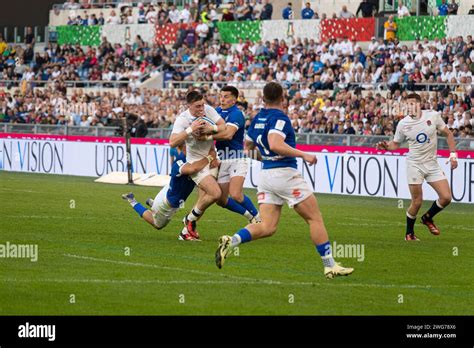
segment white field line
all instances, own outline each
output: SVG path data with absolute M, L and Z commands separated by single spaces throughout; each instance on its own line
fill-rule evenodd
M 143 283 L 170 284 L 241 284 L 267 285 L 296 286 L 319 286 L 330 285 L 346 287 L 392 288 L 417 288 L 421 289 L 442 288 L 461 288 L 466 286 L 460 285 L 438 285 L 400 284 L 382 284 L 360 283 L 342 283 L 338 281 L 334 282 L 329 281 L 324 283 L 304 282 L 287 282 L 275 280 L 269 280 L 235 276 L 221 273 L 216 273 L 186 269 L 176 267 L 162 266 L 151 264 L 147 264 L 135 262 L 120 261 L 70 254 L 63 254 L 63 256 L 91 261 L 117 264 L 131 266 L 170 270 L 174 271 L 191 273 L 209 276 L 218 276 L 235 279 L 233 280 L 179 280 L 175 281 L 127 279 L 123 280 L 111 279 L 47 279 L 34 280 L 28 279 L 25 280 L 13 278 L 0 279 L 0 282 L 59 282 L 79 282 L 92 283 L 96 282 L 111 283 L 134 283 L 138 284 Z
M 381 284 L 359 283 L 344 283 L 337 281 L 326 281 L 322 283 L 304 282 L 290 282 L 272 281 L 269 283 L 256 279 L 252 281 L 248 280 L 170 280 L 170 281 L 155 279 L 93 279 L 81 278 L 61 279 L 51 278 L 29 279 L 5 278 L 0 280 L 0 283 L 84 283 L 107 284 L 145 284 L 168 285 L 182 284 L 201 285 L 224 285 L 228 284 L 241 285 L 266 285 L 289 286 L 317 286 L 322 287 L 326 286 L 347 287 L 376 288 L 392 288 L 396 289 L 400 288 L 419 289 L 448 288 L 460 288 L 471 287 L 467 285 L 439 285 L 433 286 L 429 285 L 407 284 Z
M 244 277 L 229 275 L 222 273 L 215 272 L 215 273 L 182 268 L 166 266 L 162 266 L 153 264 L 147 264 L 135 262 L 121 261 L 106 259 L 78 255 L 68 254 L 63 254 L 63 256 L 73 258 L 92 261 L 101 262 L 131 266 L 143 267 L 159 269 L 174 271 L 191 273 L 196 274 L 208 276 L 230 278 L 242 281 L 261 282 L 270 284 L 274 282 L 271 280 L 262 280 Z
M 79 216 L 75 217 L 69 216 L 59 216 L 39 215 L 4 215 L 2 216 L 12 218 L 33 219 L 59 219 L 63 220 L 80 219 L 92 220 L 96 220 L 99 218 L 95 217 Z

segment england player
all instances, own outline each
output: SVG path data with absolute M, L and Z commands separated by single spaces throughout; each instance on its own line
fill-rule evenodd
M 294 130 L 288 117 L 284 112 L 284 94 L 282 86 L 275 82 L 270 82 L 263 88 L 265 107 L 255 117 L 248 131 L 246 144 L 249 149 L 258 148 L 263 162 L 263 168 L 260 176 L 261 178 L 258 188 L 258 200 L 262 222 L 258 224 L 250 224 L 236 233 L 232 237 L 225 235 L 219 238 L 219 245 L 215 255 L 216 264 L 219 268 L 223 266 L 225 259 L 233 248 L 241 244 L 273 235 L 276 231 L 281 214 L 282 205 L 286 202 L 292 208 L 309 224 L 311 238 L 322 259 L 324 267 L 324 273 L 327 278 L 351 274 L 353 269 L 343 267 L 334 261 L 329 240 L 318 205 L 317 201 L 310 187 L 297 169 L 296 157 L 300 157 L 311 165 L 317 164 L 317 156 L 297 150 Z
M 186 163 L 186 157 L 185 146 L 183 145 L 178 147 L 175 156 L 170 175 L 171 179 L 169 184 L 162 188 L 153 201 L 152 199 L 147 199 L 147 205 L 151 206 L 150 210 L 146 209 L 143 205 L 137 202 L 132 192 L 122 195 L 123 199 L 127 200 L 140 217 L 151 225 L 159 230 L 167 226 L 169 222 L 176 213 L 182 206 L 194 189 L 195 184 L 189 176 L 200 171 L 209 164 L 214 162 L 216 154 L 213 148 L 207 157 L 195 162 L 191 164 Z M 179 240 L 196 240 L 189 234 L 180 233 Z
M 421 222 L 425 225 L 433 235 L 439 235 L 440 231 L 433 221 L 433 217 L 448 205 L 452 199 L 451 191 L 446 177 L 437 160 L 437 132 L 439 131 L 447 137 L 447 141 L 450 151 L 449 161 L 452 169 L 458 168 L 457 156 L 455 140 L 451 132 L 443 121 L 439 112 L 427 110 L 421 110 L 421 97 L 415 93 L 406 96 L 409 114 L 398 123 L 394 139 L 389 142 L 379 142 L 376 147 L 385 150 L 395 150 L 399 148 L 401 143 L 408 140 L 409 152 L 406 159 L 407 179 L 411 196 L 411 203 L 407 211 L 406 232 L 405 241 L 419 241 L 414 232 L 414 226 L 417 214 L 422 204 L 423 198 L 422 185 L 425 180 L 433 187 L 439 197 L 421 218 Z
M 193 164 L 195 162 L 207 157 L 210 149 L 215 145 L 211 134 L 216 134 L 226 129 L 226 124 L 215 109 L 205 103 L 203 95 L 196 91 L 192 91 L 187 94 L 186 99 L 188 105 L 188 109 L 179 115 L 175 121 L 169 141 L 170 147 L 176 147 L 185 143 L 186 145 L 186 155 L 187 163 Z M 211 168 L 211 164 L 207 164 L 203 169 L 196 173 L 191 175 L 192 180 L 195 182 L 199 189 L 199 197 L 196 204 L 188 215 L 183 218 L 184 227 L 182 233 L 189 234 L 195 239 L 199 239 L 199 234 L 196 229 L 196 222 L 210 205 L 216 202 L 221 196 L 221 190 L 216 180 L 218 172 L 218 167 Z M 207 136 L 204 140 L 200 140 L 203 135 Z
M 211 136 L 216 140 L 216 147 L 221 163 L 217 180 L 223 194 L 217 204 L 229 210 L 245 216 L 251 222 L 259 222 L 260 218 L 257 210 L 248 196 L 244 195 L 243 190 L 243 186 L 248 168 L 248 160 L 244 154 L 244 142 L 245 118 L 242 112 L 236 105 L 239 94 L 238 89 L 232 86 L 224 86 L 220 92 L 220 106 L 216 110 L 226 122 L 227 127 L 224 131 Z

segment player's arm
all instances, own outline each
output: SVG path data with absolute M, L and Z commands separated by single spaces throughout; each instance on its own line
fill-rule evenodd
M 244 152 L 246 156 L 250 158 L 258 161 L 262 161 L 262 157 L 260 152 L 258 148 L 252 140 L 248 137 L 247 137 L 244 143 Z
M 182 126 L 182 122 L 176 122 L 173 128 L 172 133 L 170 137 L 169 142 L 170 147 L 176 147 L 184 143 L 190 134 L 195 133 L 202 130 L 205 126 L 206 122 L 200 119 L 198 119 L 192 122 L 191 126 L 185 128 Z
M 227 140 L 231 140 L 239 128 L 238 126 L 237 126 L 233 123 L 227 123 L 225 129 L 213 135 L 212 136 L 213 140 L 223 141 Z
M 268 141 L 270 148 L 270 150 L 276 153 L 281 156 L 288 157 L 300 157 L 311 165 L 316 164 L 317 160 L 316 156 L 299 150 L 288 145 L 284 142 L 285 137 L 279 133 L 270 131 L 268 137 Z
M 180 173 L 183 175 L 191 175 L 196 173 L 200 171 L 206 167 L 214 158 L 210 155 L 207 156 L 198 161 L 196 161 L 192 163 L 187 163 L 183 164 L 180 168 Z
M 454 137 L 452 133 L 446 125 L 445 127 L 440 130 L 441 133 L 446 136 L 447 143 L 450 151 L 450 156 L 447 162 L 446 163 L 450 162 L 451 166 L 451 169 L 456 169 L 458 165 L 457 153 L 456 149 L 456 145 Z
M 386 141 L 382 141 L 377 143 L 376 145 L 376 149 L 381 150 L 390 150 L 388 151 L 396 150 L 400 148 L 400 143 L 397 142 L 393 140 L 388 142 Z

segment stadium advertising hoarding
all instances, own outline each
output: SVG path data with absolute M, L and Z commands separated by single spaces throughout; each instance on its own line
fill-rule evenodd
M 0 133 L 0 170 L 98 177 L 116 171 L 126 172 L 126 159 L 125 140 L 121 138 L 45 135 L 17 134 Z M 300 149 L 318 154 L 318 164 L 311 167 L 299 161 L 298 166 L 305 178 L 313 188 L 314 192 L 333 194 L 371 196 L 408 199 L 409 195 L 406 174 L 404 150 L 389 154 L 383 154 L 375 149 L 359 147 L 318 146 L 302 145 Z M 170 174 L 170 166 L 169 148 L 166 140 L 150 139 L 134 139 L 132 149 L 133 172 L 146 173 Z M 446 157 L 440 157 L 438 161 L 445 172 L 452 188 L 454 202 L 474 203 L 474 152 L 459 151 L 459 167 L 454 171 L 450 170 Z M 245 183 L 246 188 L 255 188 L 258 184 L 261 167 L 260 162 L 252 161 Z M 426 183 L 425 199 L 437 199 L 436 194 Z M 440 151 L 441 156 L 447 155 L 446 151 Z

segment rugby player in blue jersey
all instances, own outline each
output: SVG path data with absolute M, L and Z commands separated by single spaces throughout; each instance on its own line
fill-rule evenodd
M 128 201 L 134 210 L 138 213 L 140 217 L 153 226 L 158 229 L 163 229 L 169 222 L 175 214 L 184 204 L 186 200 L 192 192 L 195 186 L 194 182 L 189 176 L 197 173 L 210 164 L 212 169 L 219 164 L 215 161 L 216 153 L 214 149 L 211 149 L 208 156 L 191 164 L 186 162 L 186 156 L 185 145 L 177 146 L 177 152 L 175 152 L 175 159 L 172 166 L 170 183 L 161 189 L 154 200 L 148 198 L 147 203 L 152 208 L 149 210 L 136 201 L 133 193 L 123 194 L 122 198 Z M 178 238 L 181 240 L 199 240 L 194 238 L 189 234 L 185 234 L 181 232 Z
M 260 154 L 263 164 L 263 168 L 260 174 L 261 179 L 258 188 L 258 198 L 261 220 L 261 224 L 250 224 L 236 232 L 233 236 L 224 235 L 220 237 L 218 249 L 215 254 L 216 265 L 221 269 L 226 258 L 232 249 L 241 244 L 262 238 L 269 237 L 276 232 L 281 214 L 282 206 L 285 202 L 299 214 L 309 225 L 311 239 L 321 257 L 324 268 L 324 273 L 327 278 L 351 274 L 353 269 L 343 267 L 333 259 L 331 247 L 326 229 L 315 197 L 311 188 L 297 169 L 297 156 L 310 165 L 316 164 L 317 160 L 316 156 L 296 149 L 296 137 L 289 118 L 284 112 L 284 91 L 280 84 L 271 81 L 263 89 L 265 108 L 256 115 L 249 128 L 246 140 L 246 145 L 249 150 L 257 148 Z
M 243 187 L 248 168 L 248 159 L 244 154 L 244 143 L 245 117 L 241 110 L 236 105 L 239 94 L 238 89 L 232 86 L 224 86 L 220 92 L 220 107 L 215 109 L 224 120 L 227 126 L 225 130 L 211 136 L 216 142 L 216 149 L 221 163 L 217 180 L 222 192 L 221 199 L 216 203 L 229 210 L 245 216 L 251 222 L 260 222 L 259 213 L 249 197 L 243 194 Z

